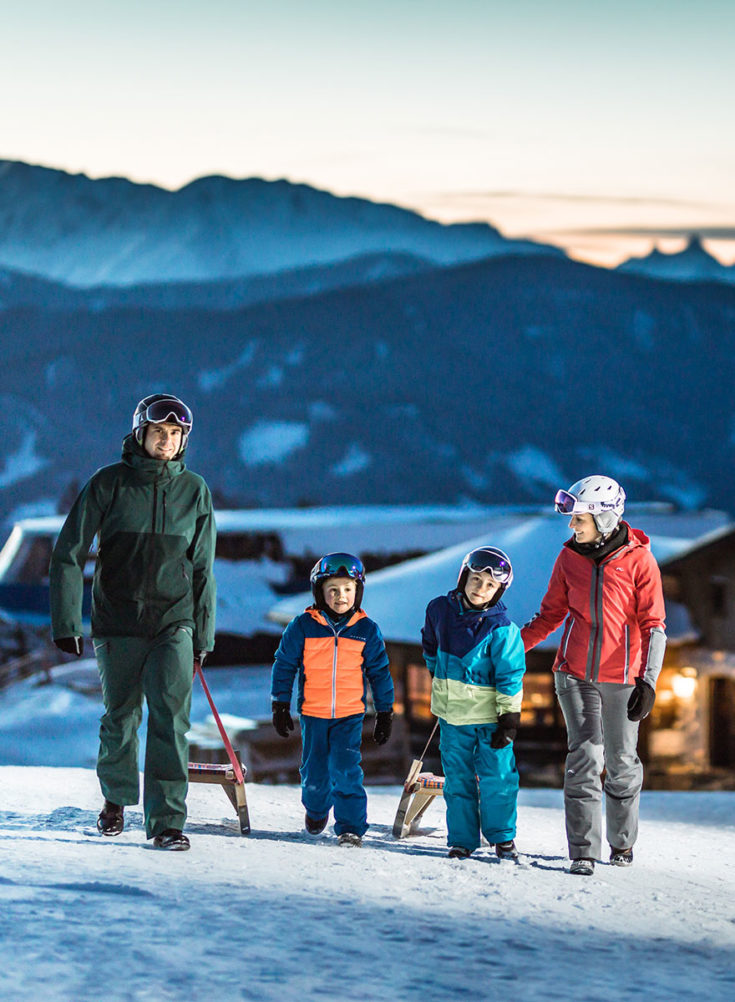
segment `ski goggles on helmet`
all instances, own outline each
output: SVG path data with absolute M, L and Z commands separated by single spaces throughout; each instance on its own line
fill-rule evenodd
M 333 553 L 323 556 L 313 567 L 310 577 L 312 583 L 329 577 L 344 576 L 362 582 L 365 578 L 365 570 L 362 561 L 354 555 L 345 553 Z
M 140 423 L 151 423 L 158 424 L 168 422 L 172 422 L 191 429 L 193 422 L 193 416 L 191 410 L 181 401 L 167 399 L 155 401 L 148 405 L 140 417 Z
M 555 508 L 556 512 L 567 515 L 575 513 L 598 513 L 606 511 L 615 510 L 617 504 L 620 503 L 617 499 L 612 501 L 594 500 L 596 501 L 583 501 L 567 491 L 563 490 L 559 490 L 555 497 Z M 622 504 L 620 510 L 622 513 Z
M 556 494 L 554 501 L 556 512 L 563 514 L 571 514 L 575 511 L 575 507 L 579 504 L 578 500 L 575 496 L 564 490 L 559 490 Z M 576 511 L 580 510 L 577 506 Z
M 463 566 L 476 573 L 486 572 L 490 574 L 494 581 L 500 584 L 508 584 L 512 579 L 513 574 L 510 560 L 501 550 L 480 548 L 469 553 L 463 560 Z

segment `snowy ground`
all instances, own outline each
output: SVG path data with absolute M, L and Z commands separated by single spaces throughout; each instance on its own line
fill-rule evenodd
M 376 1000 L 502 999 L 521 1000 L 731 1000 L 735 997 L 735 793 L 645 793 L 642 825 L 634 867 L 627 871 L 600 864 L 593 879 L 567 875 L 559 791 L 522 791 L 518 844 L 526 854 L 521 865 L 497 861 L 487 847 L 468 862 L 447 860 L 441 800 L 430 806 L 420 836 L 397 843 L 389 834 L 399 794 L 396 788 L 369 788 L 370 829 L 361 849 L 339 847 L 331 833 L 313 840 L 302 832 L 298 788 L 248 785 L 253 834 L 241 838 L 228 801 L 218 787 L 193 786 L 189 794 L 191 852 L 165 853 L 151 849 L 143 837 L 140 809 L 129 809 L 129 828 L 117 839 L 102 839 L 94 829 L 100 798 L 93 770 L 0 767 L 0 996 L 4 1000 L 142 1002 L 168 1000 Z

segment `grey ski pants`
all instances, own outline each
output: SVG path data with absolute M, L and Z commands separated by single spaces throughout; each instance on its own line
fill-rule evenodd
M 580 680 L 559 670 L 554 674 L 556 691 L 566 723 L 568 747 L 564 779 L 564 794 L 566 829 L 570 858 L 602 858 L 602 773 L 605 769 L 604 787 L 607 843 L 619 849 L 631 848 L 637 839 L 640 790 L 643 777 L 642 765 L 637 754 L 638 723 L 627 720 L 627 703 L 634 686 Z

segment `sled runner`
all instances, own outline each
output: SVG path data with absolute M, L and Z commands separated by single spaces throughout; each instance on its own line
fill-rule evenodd
M 232 764 L 212 763 L 200 763 L 188 762 L 188 774 L 189 782 L 220 784 L 235 809 L 240 823 L 240 831 L 242 835 L 249 834 L 250 830 L 249 816 L 244 783 L 245 768 L 241 767 L 242 780 L 238 780 Z
M 251 832 L 244 782 L 244 778 L 247 770 L 242 766 L 239 757 L 233 748 L 215 706 L 199 663 L 195 661 L 195 674 L 199 675 L 200 680 L 222 738 L 225 749 L 230 760 L 229 764 L 196 763 L 188 762 L 188 781 L 221 785 L 235 810 L 239 820 L 241 836 Z
M 424 762 L 420 759 L 413 761 L 406 780 L 393 825 L 393 834 L 396 839 L 404 838 L 411 834 L 435 797 L 443 795 L 444 777 L 427 772 L 420 772 Z
M 423 761 L 438 726 L 438 719 L 434 725 L 421 757 L 413 761 L 408 773 L 393 825 L 393 836 L 398 839 L 407 837 L 417 826 L 421 818 L 434 798 L 443 795 L 444 777 L 427 772 L 422 772 Z

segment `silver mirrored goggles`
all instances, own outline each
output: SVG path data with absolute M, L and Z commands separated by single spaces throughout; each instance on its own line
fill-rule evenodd
M 554 500 L 556 512 L 563 514 L 572 514 L 579 502 L 575 496 L 564 490 L 559 490 L 556 495 Z
M 169 422 L 175 423 L 190 429 L 193 423 L 193 416 L 191 410 L 183 403 L 170 400 L 159 400 L 149 404 L 142 416 L 142 421 L 157 424 Z
M 312 577 L 319 578 L 345 575 L 350 578 L 362 581 L 366 577 L 363 562 L 353 555 L 344 553 L 335 553 L 324 556 L 317 564 L 312 573 Z
M 512 568 L 510 563 L 503 553 L 486 550 L 477 550 L 469 554 L 466 559 L 466 565 L 469 570 L 476 573 L 487 572 L 492 576 L 493 580 L 501 584 L 507 584 L 512 577 Z

